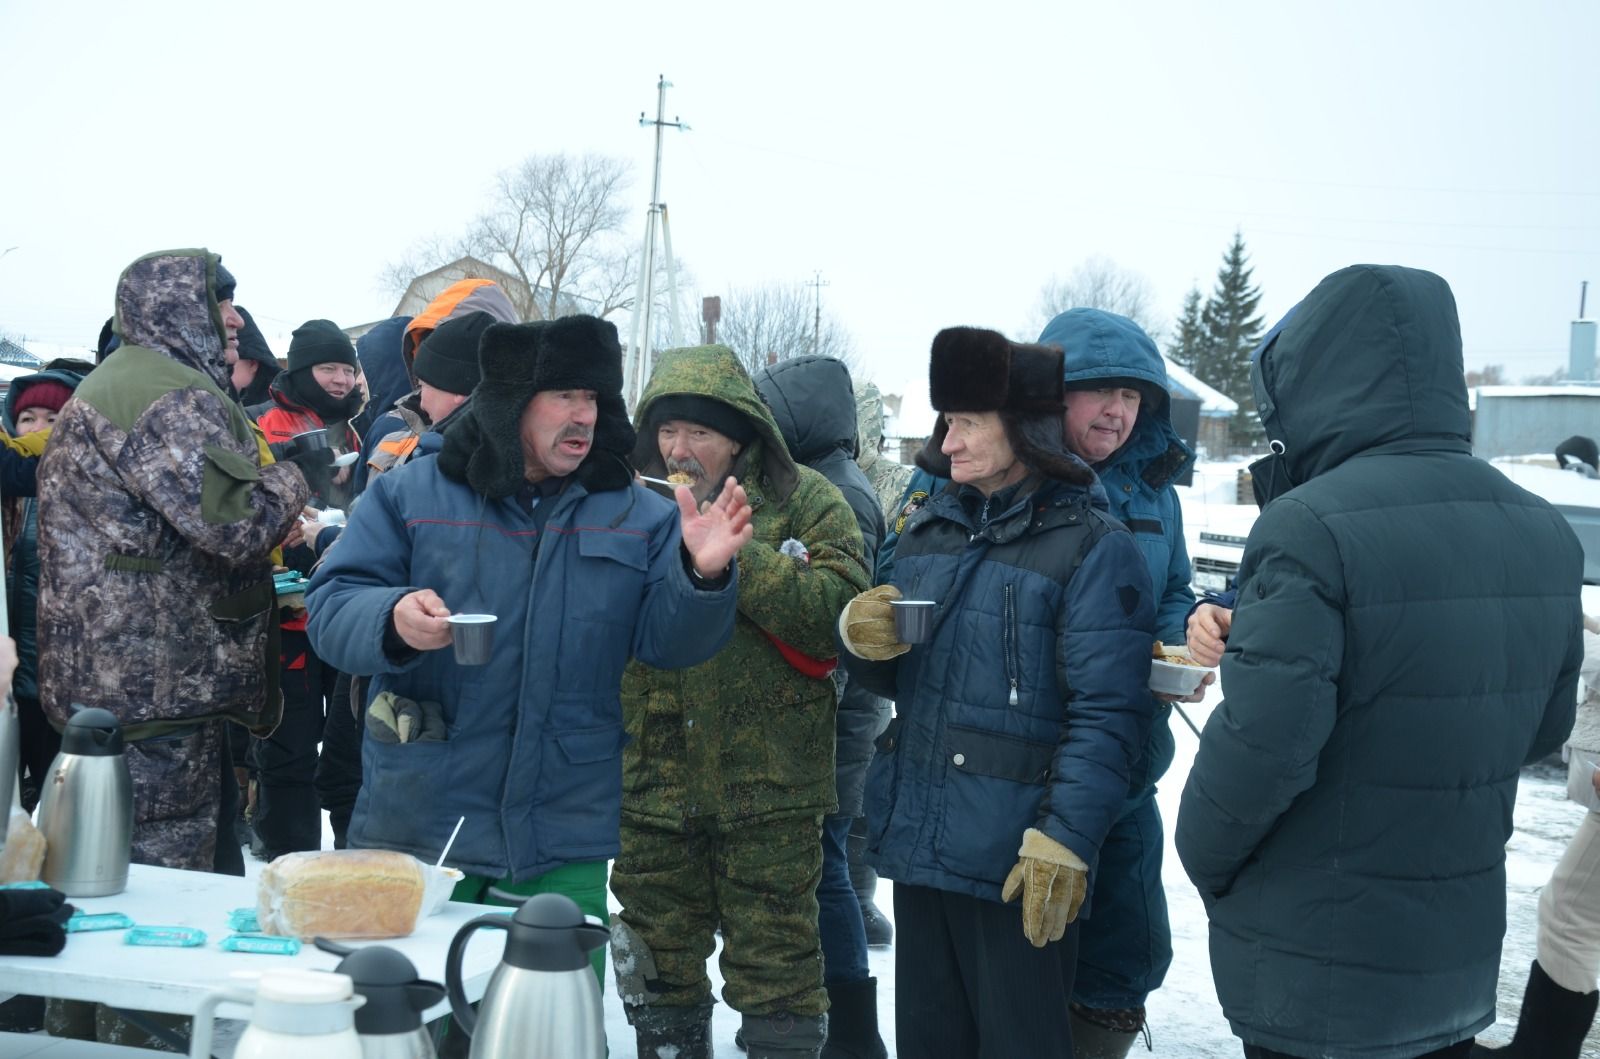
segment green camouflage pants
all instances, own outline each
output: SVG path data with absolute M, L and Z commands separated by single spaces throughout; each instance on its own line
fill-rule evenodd
M 620 995 L 627 1006 L 691 1007 L 711 1003 L 711 988 L 705 964 L 715 949 L 715 933 L 720 926 L 725 938 L 719 964 L 725 983 L 724 998 L 732 1008 L 750 1017 L 784 1013 L 820 1017 L 829 1007 L 823 985 L 816 891 L 822 870 L 821 815 L 719 828 L 714 818 L 694 818 L 675 831 L 624 816 L 621 829 L 621 853 L 613 868 L 611 890 L 623 907 L 611 939 Z

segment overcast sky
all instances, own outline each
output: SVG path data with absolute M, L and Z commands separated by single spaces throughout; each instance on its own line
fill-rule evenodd
M 694 128 L 667 138 L 661 197 L 671 205 L 674 251 L 693 268 L 700 294 L 824 275 L 823 304 L 854 337 L 869 371 L 888 390 L 923 372 L 931 335 L 949 324 L 984 325 L 1029 338 L 1041 284 L 1097 253 L 1146 275 L 1169 321 L 1193 283 L 1208 290 L 1233 230 L 1243 232 L 1270 323 L 1330 271 L 1359 260 L 1431 268 L 1452 283 L 1461 310 L 1468 368 L 1499 362 L 1513 379 L 1563 366 L 1582 279 L 1600 282 L 1600 3 L 1347 2 L 1343 3 L 933 3 L 679 4 L 500 2 L 140 3 L 0 0 L 0 78 L 5 79 L 0 204 L 0 282 L 0 332 L 48 343 L 93 345 L 121 268 L 147 250 L 200 244 L 220 252 L 239 280 L 238 297 L 274 335 L 316 316 L 349 325 L 389 315 L 395 305 L 378 275 L 422 236 L 455 234 L 483 207 L 495 174 L 532 153 L 598 151 L 634 163 L 635 232 L 642 238 L 653 142 L 637 115 L 654 109 L 657 74 L 674 82 L 667 108 Z

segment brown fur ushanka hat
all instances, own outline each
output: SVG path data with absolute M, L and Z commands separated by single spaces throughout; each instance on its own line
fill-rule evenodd
M 931 437 L 916 458 L 918 466 L 940 477 L 950 477 L 950 462 L 940 450 L 948 432 L 943 412 L 999 412 L 1012 448 L 1025 465 L 1049 478 L 1085 485 L 1093 481 L 1093 472 L 1067 449 L 1062 439 L 1063 390 L 1063 354 L 1059 347 L 1012 342 L 996 331 L 970 327 L 954 327 L 939 331 L 932 343 L 929 374 L 930 402 L 939 415 Z

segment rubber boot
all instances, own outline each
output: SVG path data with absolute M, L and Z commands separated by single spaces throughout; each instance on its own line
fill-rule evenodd
M 712 1005 L 706 1004 L 689 1007 L 670 1007 L 654 1005 L 627 1008 L 627 1018 L 635 1030 L 638 1059 L 712 1059 L 711 1036 Z
M 820 1059 L 888 1059 L 888 1052 L 878 1030 L 876 995 L 877 980 L 871 977 L 858 981 L 827 985 L 830 1002 L 827 1037 Z
M 1144 1024 L 1144 1009 L 1097 1010 L 1074 1003 L 1069 1007 L 1069 1014 L 1074 1056 L 1078 1059 L 1123 1059 L 1128 1055 Z
M 1475 1044 L 1471 1055 L 1507 1059 L 1577 1059 L 1600 1002 L 1600 992 L 1580 993 L 1566 990 L 1550 979 L 1538 962 L 1533 961 L 1514 1038 L 1505 1048 L 1493 1049 Z
M 818 1059 L 827 1036 L 829 1020 L 828 1015 L 804 1016 L 784 1012 L 768 1016 L 743 1015 L 740 1033 L 750 1059 Z
M 864 862 L 866 844 L 865 817 L 858 817 L 853 823 L 847 842 L 847 855 L 852 886 L 856 893 L 861 910 L 868 946 L 876 949 L 892 945 L 894 926 L 875 904 L 878 876 L 875 870 Z

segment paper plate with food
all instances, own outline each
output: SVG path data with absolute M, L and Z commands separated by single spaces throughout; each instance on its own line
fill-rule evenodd
M 1210 670 L 1189 657 L 1186 647 L 1165 645 L 1160 641 L 1154 641 L 1149 686 L 1151 690 L 1163 694 L 1187 698 L 1198 690 Z

